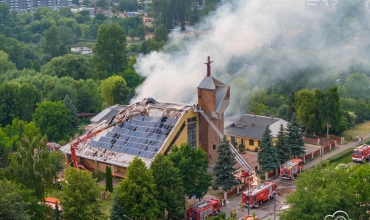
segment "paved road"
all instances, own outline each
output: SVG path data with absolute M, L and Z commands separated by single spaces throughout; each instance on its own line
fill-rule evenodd
M 249 213 L 250 214 L 255 213 L 261 220 L 264 219 L 279 220 L 278 214 L 283 210 L 285 206 L 284 207 L 285 198 L 281 196 L 276 196 L 276 201 L 272 200 L 268 201 L 258 208 L 252 208 Z M 355 142 L 348 142 L 347 144 L 339 145 L 333 150 L 323 155 L 322 158 L 320 156 L 309 162 L 303 166 L 307 169 L 312 167 L 319 163 L 323 160 L 325 160 L 349 148 L 358 146 L 362 143 Z M 225 212 L 228 214 L 233 210 L 237 210 L 237 217 L 240 218 L 247 216 L 248 210 L 246 207 L 243 212 L 238 204 L 241 200 L 241 195 L 238 196 L 234 196 L 228 199 L 226 207 L 222 207 L 221 211 Z M 272 181 L 277 183 L 278 187 L 289 189 L 292 181 L 290 180 L 281 179 L 277 178 Z M 370 133 L 363 137 L 365 140 L 370 137 Z M 275 212 L 275 219 L 274 216 L 274 206 L 276 207 Z

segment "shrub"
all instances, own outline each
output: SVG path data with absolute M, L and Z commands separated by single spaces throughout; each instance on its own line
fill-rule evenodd
M 105 173 L 103 172 L 94 170 L 92 173 L 93 178 L 96 179 L 97 182 L 99 182 L 105 179 L 106 177 Z
M 254 152 L 258 152 L 259 151 L 259 147 L 255 147 L 254 150 Z
M 241 144 L 239 146 L 239 152 L 244 153 L 245 149 L 245 145 Z
M 265 180 L 265 174 L 263 173 L 264 174 L 260 174 L 260 178 L 261 180 Z
M 219 212 L 218 215 L 221 219 L 226 219 L 226 213 L 224 212 Z

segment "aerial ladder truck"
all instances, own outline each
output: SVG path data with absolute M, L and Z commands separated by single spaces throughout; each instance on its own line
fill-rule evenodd
M 242 157 L 237 151 L 230 141 L 228 141 L 229 147 L 232 152 L 233 153 L 236 160 L 242 167 L 246 172 L 244 175 L 248 180 L 249 184 L 252 176 L 253 178 L 253 180 L 257 181 L 257 178 L 254 171 L 249 165 Z M 193 108 L 195 112 L 199 112 L 211 126 L 217 134 L 222 141 L 224 139 L 224 135 L 221 132 L 214 124 L 204 111 L 199 107 L 198 106 L 194 106 L 194 108 Z

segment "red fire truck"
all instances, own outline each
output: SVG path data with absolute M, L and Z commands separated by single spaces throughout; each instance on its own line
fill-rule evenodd
M 242 201 L 241 201 L 245 206 L 249 206 L 247 205 L 250 204 L 250 207 L 257 207 L 262 204 L 262 203 L 271 199 L 275 197 L 276 191 L 276 187 L 277 189 L 276 183 L 272 182 L 265 182 L 248 190 L 243 192 L 242 197 Z
M 246 170 L 242 169 L 239 169 L 235 171 L 234 176 L 236 180 L 240 183 L 247 183 L 248 181 L 248 179 L 251 183 L 255 180 L 253 180 L 253 175 L 248 173 Z
M 363 163 L 367 160 L 369 160 L 370 152 L 370 146 L 366 144 L 363 144 L 363 145 L 356 148 L 354 150 L 352 154 L 352 158 L 353 162 L 359 162 Z
M 192 206 L 188 209 L 187 214 L 187 219 L 192 220 L 203 220 L 211 216 L 217 215 L 221 208 L 221 201 L 220 201 L 216 199 L 210 199 L 212 200 L 204 201 L 202 202 Z
M 297 177 L 298 173 L 302 172 L 303 170 L 303 162 L 301 159 L 295 158 L 288 161 L 280 166 L 280 178 L 285 178 L 292 179 Z

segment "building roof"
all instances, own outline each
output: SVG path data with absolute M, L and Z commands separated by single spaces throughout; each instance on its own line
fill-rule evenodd
M 79 137 L 81 141 L 76 152 L 77 156 L 124 167 L 127 167 L 135 157 L 139 157 L 149 166 L 157 153 L 161 151 L 164 146 L 167 142 L 169 137 L 185 113 L 192 107 L 190 106 L 168 103 L 159 103 L 152 99 L 145 99 L 141 102 L 138 102 L 131 105 L 119 112 L 109 120 L 104 121 L 100 123 L 92 130 Z M 70 142 L 61 148 L 61 152 L 70 154 Z M 88 135 L 98 130 L 103 130 L 84 141 L 84 136 Z
M 125 105 L 121 105 L 117 104 L 116 105 L 109 107 L 105 109 L 97 115 L 93 117 L 90 121 L 93 123 L 100 123 L 105 120 L 107 120 L 113 117 L 119 112 L 127 108 L 129 106 Z
M 229 105 L 229 101 L 228 100 L 224 100 L 225 97 L 229 88 L 229 86 L 219 81 L 211 76 L 206 76 L 202 81 L 198 87 L 198 89 L 215 90 L 216 95 L 215 96 L 216 108 L 216 112 L 224 112 L 228 106 Z
M 288 122 L 282 119 L 278 118 L 268 117 L 249 114 L 235 116 L 226 118 L 224 134 L 227 135 L 245 137 L 256 139 L 261 139 L 264 131 L 268 125 L 270 129 L 273 137 L 277 137 L 281 123 L 286 129 Z

